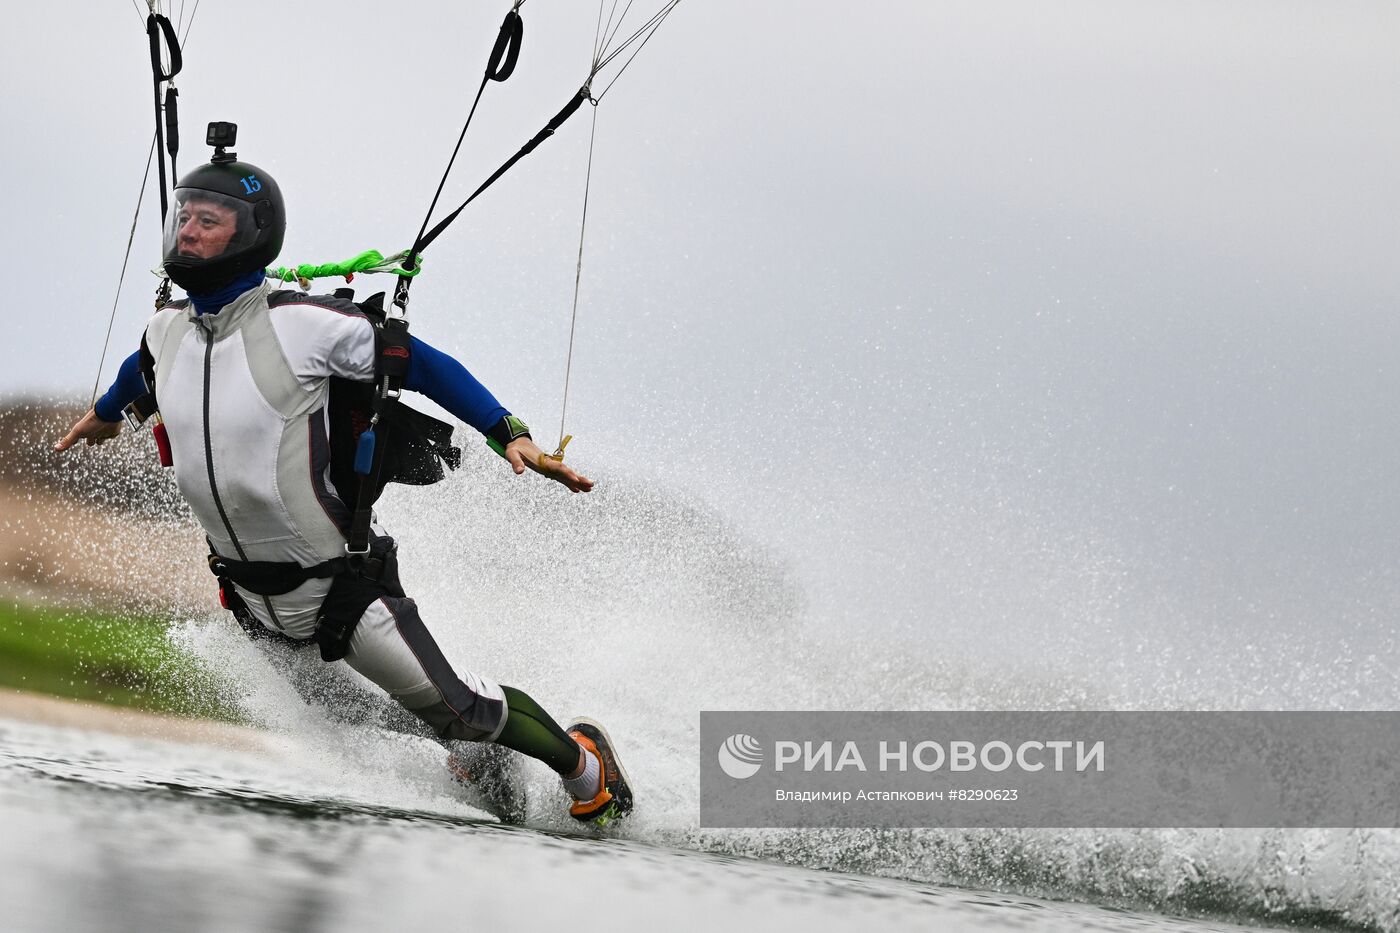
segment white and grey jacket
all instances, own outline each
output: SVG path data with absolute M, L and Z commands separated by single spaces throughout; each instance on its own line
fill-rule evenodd
M 155 387 L 170 444 L 176 482 L 206 534 L 214 553 L 232 560 L 290 562 L 311 566 L 343 555 L 350 514 L 330 480 L 327 405 L 330 377 L 368 382 L 374 378 L 374 326 L 346 301 L 274 291 L 268 281 L 240 296 L 216 314 L 200 315 L 181 302 L 157 312 L 146 326 L 145 343 L 154 360 Z M 310 637 L 330 579 L 311 579 L 285 595 L 266 597 L 239 590 L 261 623 L 296 638 Z

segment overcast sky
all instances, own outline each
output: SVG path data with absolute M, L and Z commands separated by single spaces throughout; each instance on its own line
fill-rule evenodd
M 802 568 L 816 612 L 847 620 L 861 613 L 983 637 L 1016 632 L 1031 652 L 1059 642 L 1066 628 L 1315 633 L 1380 644 L 1400 607 L 1400 497 L 1396 495 L 1400 244 L 1400 6 L 1392 2 L 768 3 L 686 0 L 600 107 L 570 417 L 577 460 L 605 478 L 656 484 L 707 504 Z M 285 261 L 317 262 L 408 246 L 456 135 L 507 4 L 203 1 L 193 24 L 180 86 L 184 169 L 207 157 L 202 126 L 215 118 L 240 124 L 239 156 L 274 173 L 290 206 Z M 79 7 L 27 3 L 11 10 L 1 65 L 7 217 L 0 240 L 11 261 L 11 323 L 0 391 L 86 393 L 93 380 L 153 122 L 142 18 L 130 0 L 94 0 Z M 556 434 L 589 127 L 588 109 L 483 197 L 432 250 L 412 307 L 415 333 L 460 357 L 510 407 Z M 586 75 L 596 7 L 562 0 L 530 0 L 518 73 L 488 90 L 447 195 L 459 199 L 564 103 Z M 135 346 L 150 303 L 159 238 L 154 199 L 142 214 L 107 369 Z

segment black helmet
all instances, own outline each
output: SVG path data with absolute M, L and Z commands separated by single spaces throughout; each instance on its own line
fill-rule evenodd
M 171 280 L 190 293 L 210 293 L 253 271 L 266 268 L 281 251 L 286 227 L 285 206 L 278 185 L 268 173 L 219 149 L 211 162 L 194 169 L 179 180 L 174 191 L 174 205 L 166 220 L 163 250 L 164 270 Z

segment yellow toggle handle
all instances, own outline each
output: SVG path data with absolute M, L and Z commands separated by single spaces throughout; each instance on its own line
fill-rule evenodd
M 565 435 L 560 442 L 559 446 L 553 454 L 545 454 L 542 451 L 538 459 L 538 464 L 541 469 L 547 469 L 546 460 L 551 460 L 557 463 L 562 463 L 564 459 L 565 449 L 572 439 L 572 435 Z

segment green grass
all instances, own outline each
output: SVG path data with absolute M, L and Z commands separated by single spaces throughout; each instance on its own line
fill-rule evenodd
M 0 686 L 76 699 L 94 701 L 192 717 L 208 717 L 236 721 L 240 718 L 226 698 L 226 686 L 196 659 L 179 651 L 167 638 L 165 624 L 149 618 L 84 609 L 68 609 L 28 606 L 0 601 Z

